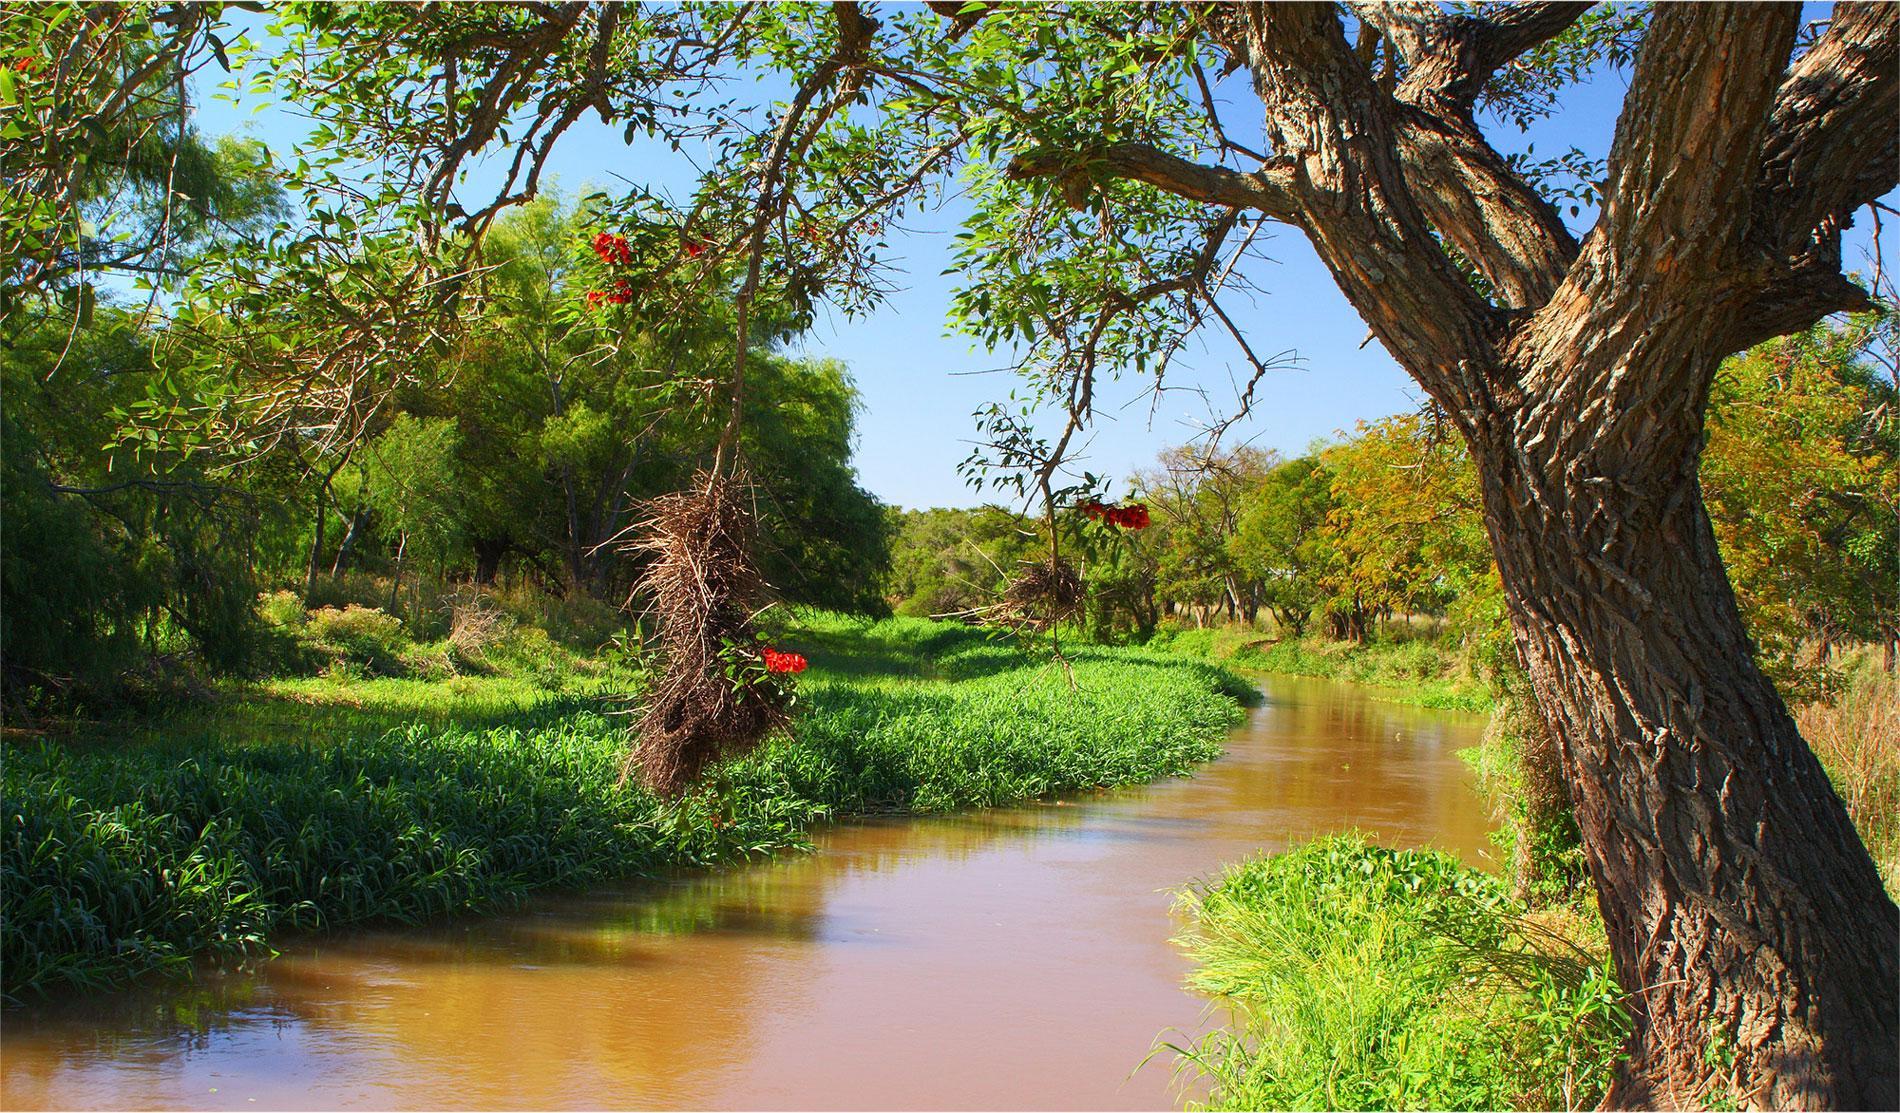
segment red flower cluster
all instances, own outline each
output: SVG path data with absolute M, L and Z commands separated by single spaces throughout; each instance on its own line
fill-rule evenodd
M 601 232 L 595 236 L 592 245 L 593 249 L 603 262 L 610 264 L 630 264 L 633 257 L 628 241 L 623 235 Z
M 805 671 L 808 666 L 808 661 L 802 654 L 783 652 L 768 646 L 761 649 L 768 673 L 799 673 Z
M 614 304 L 627 304 L 633 299 L 633 286 L 625 279 L 618 279 L 612 291 L 590 290 L 584 295 L 589 308 L 599 308 L 603 303 Z
M 691 258 L 697 258 L 703 255 L 707 250 L 708 245 L 704 242 L 693 238 L 688 238 L 683 241 L 682 247 L 686 255 Z
M 1091 500 L 1080 508 L 1091 520 L 1100 520 L 1109 525 L 1132 530 L 1147 529 L 1151 523 L 1150 513 L 1145 504 L 1131 503 L 1124 506 L 1105 506 L 1098 501 Z

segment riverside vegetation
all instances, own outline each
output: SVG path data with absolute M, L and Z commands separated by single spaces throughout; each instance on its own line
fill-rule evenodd
M 429 681 L 350 674 L 383 653 L 428 658 L 429 648 L 403 644 L 386 623 L 365 622 L 381 632 L 322 677 L 232 687 L 215 705 L 145 729 L 96 725 L 66 744 L 12 745 L 8 752 L 0 881 L 8 895 L 1 953 L 9 996 L 110 983 L 141 972 L 259 951 L 283 934 L 375 920 L 409 921 L 506 902 L 534 888 L 728 862 L 799 845 L 814 822 L 868 812 L 938 812 L 1182 774 L 1216 754 L 1248 688 L 1222 669 L 1138 650 L 1085 647 L 1072 656 L 1076 687 L 1048 663 L 968 628 L 912 619 L 873 622 L 814 612 L 783 634 L 814 662 L 801 687 L 802 716 L 793 735 L 716 769 L 702 788 L 670 802 L 619 783 L 626 734 L 601 693 L 627 679 L 621 664 L 555 656 L 544 644 L 538 657 L 506 642 L 483 651 L 490 674 Z M 340 617 L 315 612 L 310 621 L 331 638 Z

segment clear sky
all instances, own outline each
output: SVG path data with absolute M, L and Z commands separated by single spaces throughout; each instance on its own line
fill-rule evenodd
M 908 507 L 973 505 L 988 499 L 963 484 L 955 467 L 970 452 L 973 410 L 1008 393 L 1007 356 L 974 348 L 967 337 L 948 334 L 945 315 L 956 279 L 942 274 L 950 265 L 950 240 L 962 210 L 955 200 L 890 241 L 902 260 L 904 288 L 868 318 L 824 318 L 795 351 L 845 360 L 863 396 L 855 461 L 864 486 L 886 502 Z M 1258 388 L 1252 415 L 1227 438 L 1291 454 L 1364 420 L 1416 408 L 1422 396 L 1356 316 L 1299 232 L 1276 226 L 1265 250 L 1275 261 L 1254 271 L 1261 293 L 1222 302 L 1262 356 L 1289 350 L 1297 356 L 1296 367 L 1272 373 Z M 1151 464 L 1160 448 L 1190 439 L 1213 407 L 1230 402 L 1245 371 L 1228 341 L 1211 335 L 1171 369 L 1169 382 L 1184 389 L 1168 392 L 1151 408 L 1142 384 L 1110 387 L 1078 467 L 1116 477 Z M 612 190 L 618 177 L 682 195 L 691 186 L 687 166 L 677 158 L 623 145 L 619 133 L 589 117 L 558 144 L 547 168 L 562 187 L 577 193 L 594 184 Z M 1607 69 L 1565 96 L 1563 113 L 1521 134 L 1513 123 L 1481 120 L 1495 145 L 1507 154 L 1534 145 L 1539 158 L 1575 147 L 1595 158 L 1607 153 L 1629 72 Z M 246 95 L 236 107 L 207 95 L 225 75 L 214 70 L 201 81 L 197 123 L 208 134 L 249 131 L 283 158 L 306 133 L 306 121 L 294 109 Z M 1224 122 L 1238 136 L 1260 115 L 1244 85 L 1232 80 L 1222 85 Z M 1849 269 L 1868 269 L 1869 229 L 1857 226 L 1848 233 L 1844 258 Z M 1586 210 L 1571 222 L 1580 235 L 1595 215 Z M 1825 6 L 1808 5 L 1810 19 L 1825 13 Z

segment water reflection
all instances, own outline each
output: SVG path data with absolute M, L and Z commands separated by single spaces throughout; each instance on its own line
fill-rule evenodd
M 6 1017 L 0 1095 L 6 1107 L 336 1107 L 1145 1108 L 1172 1104 L 1163 1058 L 1130 1075 L 1163 1028 L 1197 1029 L 1203 1003 L 1178 989 L 1185 966 L 1171 948 L 1170 889 L 1261 849 L 1356 825 L 1396 845 L 1436 844 L 1478 860 L 1488 827 L 1456 751 L 1477 741 L 1480 719 L 1369 702 L 1356 688 L 1276 678 L 1225 758 L 1190 779 L 1021 808 L 925 821 L 877 820 L 824 832 L 817 853 L 715 875 L 684 876 L 546 898 L 518 913 L 399 931 L 362 932 L 301 942 L 273 961 L 176 983 L 40 1006 Z

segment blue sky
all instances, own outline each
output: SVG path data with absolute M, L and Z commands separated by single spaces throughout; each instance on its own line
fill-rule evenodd
M 982 350 L 947 329 L 945 316 L 956 279 L 942 274 L 950 265 L 950 242 L 962 209 L 953 199 L 944 209 L 912 223 L 890 241 L 904 271 L 901 291 L 869 317 L 825 317 L 795 351 L 845 360 L 863 396 L 855 461 L 864 486 L 886 502 L 907 507 L 975 505 L 992 497 L 965 486 L 955 467 L 970 451 L 975 409 L 1008 393 L 1007 356 Z M 1416 408 L 1420 392 L 1377 342 L 1364 343 L 1368 332 L 1299 233 L 1274 225 L 1264 250 L 1274 261 L 1253 270 L 1260 294 L 1223 301 L 1257 352 L 1296 354 L 1296 367 L 1271 373 L 1258 389 L 1252 415 L 1227 437 L 1292 454 L 1365 420 Z M 1185 353 L 1169 374 L 1173 389 L 1151 405 L 1144 383 L 1122 383 L 1105 388 L 1098 421 L 1076 466 L 1114 477 L 1151 465 L 1159 449 L 1189 439 L 1220 405 L 1234 398 L 1232 382 L 1246 375 L 1229 341 L 1211 335 Z M 591 119 L 566 135 L 549 160 L 548 173 L 569 193 L 617 186 L 616 177 L 683 194 L 691 184 L 687 165 L 675 156 L 624 146 L 618 132 Z M 1607 69 L 1566 95 L 1562 113 L 1522 134 L 1513 124 L 1481 120 L 1497 148 L 1509 154 L 1534 144 L 1540 158 L 1575 146 L 1594 158 L 1607 152 L 1629 73 Z M 202 74 L 196 121 L 206 133 L 249 132 L 284 157 L 306 133 L 306 120 L 293 110 L 246 94 L 236 107 L 207 95 L 223 73 Z M 1235 122 L 1260 117 L 1244 85 L 1231 80 L 1222 86 L 1224 120 L 1236 135 L 1246 134 Z M 1867 268 L 1868 228 L 1849 230 L 1844 256 L 1848 269 Z M 1594 215 L 1586 210 L 1573 223 L 1580 234 Z M 477 171 L 470 191 L 477 197 L 482 175 Z

